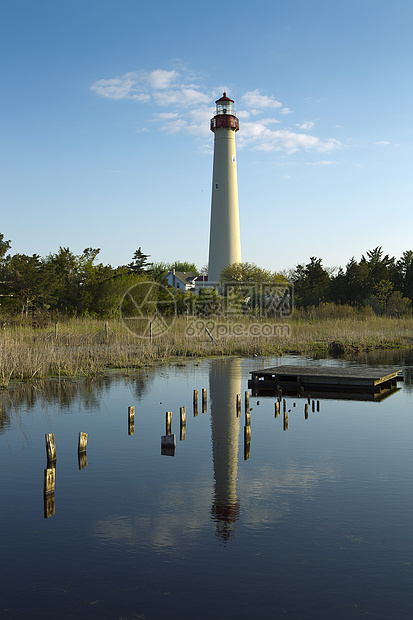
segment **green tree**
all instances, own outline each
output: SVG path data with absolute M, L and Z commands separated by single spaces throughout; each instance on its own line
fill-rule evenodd
M 321 258 L 311 257 L 310 262 L 305 265 L 301 264 L 297 265 L 295 269 L 291 274 L 291 280 L 294 286 L 294 294 L 296 302 L 299 306 L 306 307 L 312 305 L 316 306 L 321 302 L 325 302 L 330 301 L 330 291 L 331 281 L 329 272 L 323 267 Z
M 396 266 L 396 274 L 395 279 L 397 288 L 406 296 L 411 300 L 413 300 L 413 250 L 409 250 L 404 252 L 401 258 L 397 261 Z
M 371 292 L 378 283 L 383 280 L 393 280 L 395 273 L 395 259 L 390 257 L 387 255 L 383 256 L 383 251 L 381 246 L 379 246 L 367 252 L 367 258 L 363 255 L 360 261 L 360 265 L 366 265 L 368 270 L 368 277 L 371 288 Z
M 5 281 L 5 287 L 13 298 L 14 305 L 19 304 L 21 312 L 21 316 L 27 318 L 30 309 L 42 308 L 46 304 L 53 299 L 53 293 L 56 283 L 53 272 L 49 267 L 47 263 L 36 254 L 29 256 L 22 254 L 15 254 L 7 259 L 4 271 Z
M 186 261 L 176 261 L 168 264 L 168 269 L 170 272 L 173 268 L 174 269 L 179 272 L 184 272 L 188 273 L 190 272 L 198 274 L 198 270 L 196 265 L 193 263 Z
M 142 275 L 146 271 L 148 271 L 152 263 L 148 262 L 149 255 L 145 255 L 142 251 L 141 246 L 135 252 L 132 259 L 131 263 L 126 266 L 130 273 L 137 275 Z
M 411 306 L 411 302 L 409 298 L 403 296 L 400 291 L 393 291 L 389 297 L 387 301 L 386 308 L 386 313 L 390 316 L 401 316 L 407 313 Z
M 4 235 L 0 233 L 0 261 L 3 261 L 7 253 L 11 246 L 11 242 L 10 240 L 6 240 L 4 239 Z
M 257 266 L 256 264 L 247 262 L 234 263 L 225 267 L 220 274 L 220 278 L 221 282 L 230 282 L 242 284 L 251 283 L 269 283 L 286 281 L 286 278 L 280 274 Z
M 162 283 L 167 274 L 169 270 L 169 263 L 159 262 L 154 262 L 151 267 L 150 274 L 151 279 L 157 282 Z
M 376 312 L 381 313 L 385 313 L 388 301 L 393 292 L 394 286 L 390 280 L 382 280 L 374 286 L 374 295 L 371 299 L 372 303 L 370 304 Z

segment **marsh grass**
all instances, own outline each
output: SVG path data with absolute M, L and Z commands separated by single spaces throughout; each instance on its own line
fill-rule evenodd
M 54 324 L 38 327 L 24 324 L 7 326 L 0 332 L 0 387 L 7 387 L 11 380 L 25 381 L 43 380 L 49 377 L 95 377 L 102 374 L 109 368 L 122 368 L 125 372 L 155 363 L 165 364 L 175 358 L 198 357 L 220 355 L 280 355 L 284 353 L 323 355 L 343 355 L 378 349 L 412 346 L 413 341 L 413 319 L 353 315 L 339 318 L 308 318 L 300 316 L 296 319 L 276 323 L 283 327 L 270 336 L 251 334 L 251 326 L 260 326 L 260 322 L 242 317 L 236 321 L 244 330 L 242 337 L 232 334 L 230 328 L 226 334 L 218 333 L 212 320 L 198 323 L 197 329 L 192 329 L 194 318 L 178 317 L 166 333 L 152 341 L 139 338 L 127 330 L 120 320 L 111 320 L 107 329 L 104 322 L 92 319 L 72 319 L 59 323 L 57 331 Z M 213 341 L 204 328 L 204 324 L 209 326 Z

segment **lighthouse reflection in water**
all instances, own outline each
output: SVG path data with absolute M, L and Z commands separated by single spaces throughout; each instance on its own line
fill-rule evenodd
M 238 457 L 240 417 L 237 417 L 236 398 L 241 391 L 241 359 L 234 359 L 229 361 L 211 364 L 209 374 L 210 411 L 212 439 L 212 451 L 214 474 L 214 498 L 211 512 L 216 524 L 217 535 L 221 540 L 226 541 L 234 535 L 234 529 L 239 516 L 239 503 L 236 492 Z
M 1 551 L 4 570 L 0 587 L 1 617 L 40 618 L 156 618 L 172 615 L 183 620 L 197 618 L 330 618 L 350 620 L 367 614 L 379 620 L 412 617 L 413 504 L 411 500 L 413 415 L 413 353 L 400 351 L 371 356 L 369 365 L 402 367 L 405 379 L 402 389 L 379 402 L 329 398 L 320 399 L 320 408 L 308 407 L 307 398 L 284 395 L 289 428 L 275 406 L 275 396 L 251 397 L 253 449 L 248 460 L 249 420 L 237 407 L 237 394 L 244 396 L 250 372 L 280 363 L 280 359 L 205 359 L 167 367 L 146 368 L 129 376 L 113 375 L 90 381 L 50 381 L 40 390 L 36 383 L 20 384 L 0 393 L 0 490 L 3 500 L 0 512 Z M 172 433 L 178 433 L 180 408 L 190 406 L 194 389 L 208 388 L 208 412 L 186 417 L 186 433 L 176 438 L 175 457 L 161 455 L 159 440 L 165 429 L 165 411 L 172 411 Z M 55 483 L 56 498 L 47 485 L 44 511 L 45 432 L 56 434 L 57 465 L 49 479 Z M 88 433 L 87 463 L 78 459 L 78 432 Z M 285 356 L 282 363 L 308 365 L 309 359 Z M 329 366 L 356 365 L 339 359 L 317 362 Z M 134 434 L 128 423 L 128 406 L 135 406 Z M 45 548 L 57 557 L 50 571 L 50 555 Z

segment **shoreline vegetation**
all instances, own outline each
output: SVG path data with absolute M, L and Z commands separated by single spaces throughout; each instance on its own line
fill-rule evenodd
M 321 357 L 355 357 L 367 351 L 384 349 L 413 347 L 413 318 L 376 316 L 372 313 L 350 311 L 341 316 L 329 316 L 328 311 L 307 312 L 297 311 L 291 319 L 260 322 L 248 317 L 237 317 L 238 333 L 234 334 L 229 321 L 224 323 L 217 318 L 199 320 L 195 317 L 178 316 L 169 329 L 159 337 L 141 338 L 127 330 L 120 318 L 112 318 L 108 323 L 101 319 L 83 318 L 60 319 L 57 324 L 49 321 L 42 324 L 23 321 L 9 324 L 3 323 L 0 332 L 0 389 L 6 389 L 12 381 L 35 381 L 57 378 L 97 377 L 114 368 L 126 373 L 153 364 L 166 364 L 184 359 L 218 356 L 274 356 L 286 354 L 309 355 Z

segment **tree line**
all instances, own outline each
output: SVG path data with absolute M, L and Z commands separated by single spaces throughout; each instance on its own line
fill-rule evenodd
M 117 313 L 119 305 L 126 291 L 142 280 L 153 280 L 162 282 L 170 269 L 190 271 L 197 268 L 193 264 L 177 261 L 173 263 L 150 263 L 146 254 L 140 248 L 136 250 L 129 264 L 115 267 L 98 262 L 99 249 L 87 248 L 79 255 L 74 254 L 69 248 L 60 247 L 58 252 L 42 257 L 37 254 L 30 255 L 9 253 L 11 242 L 0 233 L 0 310 L 2 315 L 19 315 L 24 318 L 37 313 L 59 314 L 107 317 Z
M 297 265 L 288 275 L 289 280 L 294 284 L 295 306 L 306 308 L 324 303 L 331 302 L 340 305 L 346 304 L 358 309 L 365 307 L 371 307 L 376 314 L 384 314 L 392 316 L 398 316 L 408 313 L 413 299 L 413 250 L 404 251 L 400 260 L 385 254 L 380 246 L 363 254 L 358 262 L 353 256 L 344 268 L 328 269 L 323 267 L 321 258 L 311 257 L 309 263 Z
M 129 264 L 115 267 L 98 262 L 100 249 L 86 248 L 79 256 L 64 247 L 44 257 L 37 255 L 10 254 L 11 242 L 0 233 L 0 310 L 3 315 L 19 315 L 24 318 L 36 313 L 59 314 L 108 317 L 118 312 L 119 305 L 126 291 L 140 281 L 149 280 L 165 284 L 165 276 L 173 267 L 178 271 L 198 273 L 196 265 L 189 262 L 160 263 L 150 262 L 141 249 L 136 250 Z M 299 264 L 288 272 L 278 273 L 267 270 L 250 263 L 241 263 L 226 267 L 221 274 L 221 280 L 240 283 L 291 282 L 294 288 L 294 304 L 301 309 L 328 303 L 351 306 L 357 309 L 370 306 L 376 314 L 401 315 L 409 312 L 413 298 L 413 250 L 405 251 L 400 259 L 385 255 L 381 247 L 376 247 L 357 260 L 353 256 L 344 268 L 332 269 L 323 267 L 321 258 L 311 257 L 307 264 Z M 176 293 L 178 311 L 184 311 L 188 306 L 185 293 Z

